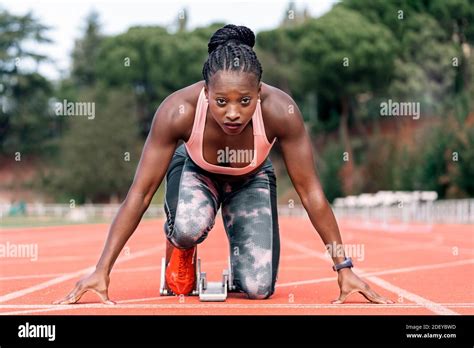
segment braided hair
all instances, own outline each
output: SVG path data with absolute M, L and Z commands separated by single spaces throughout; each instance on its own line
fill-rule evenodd
M 229 70 L 254 73 L 257 78 L 257 82 L 260 82 L 263 70 L 260 63 L 255 53 L 252 49 L 255 43 L 255 36 L 251 29 L 244 26 L 238 26 L 230 24 L 217 30 L 212 36 L 208 44 L 208 51 L 209 55 L 203 67 L 202 73 L 207 85 L 209 85 L 209 81 L 211 76 L 220 70 Z

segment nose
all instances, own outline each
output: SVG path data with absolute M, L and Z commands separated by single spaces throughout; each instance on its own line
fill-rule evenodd
M 230 121 L 228 122 L 233 122 L 237 120 L 240 116 L 240 111 L 238 105 L 229 105 L 226 111 L 225 117 Z
M 233 122 L 239 119 L 241 117 L 238 115 L 234 116 L 226 115 L 226 119 L 231 122 Z

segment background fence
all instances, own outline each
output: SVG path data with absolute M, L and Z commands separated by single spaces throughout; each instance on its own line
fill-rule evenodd
M 474 199 L 458 199 L 454 200 L 445 200 L 421 202 L 414 202 L 406 204 L 400 204 L 389 206 L 361 207 L 332 206 L 337 219 L 357 219 L 368 221 L 389 223 L 394 222 L 448 223 L 474 224 Z M 15 217 L 19 219 L 31 217 L 44 217 L 65 219 L 74 222 L 85 222 L 91 220 L 111 220 L 120 208 L 120 204 L 91 204 L 79 205 L 57 204 L 25 204 L 21 210 L 17 205 L 5 204 L 0 204 L 0 217 L 5 218 Z M 305 209 L 300 205 L 278 205 L 279 216 L 308 217 Z M 163 205 L 150 205 L 143 218 L 165 218 Z

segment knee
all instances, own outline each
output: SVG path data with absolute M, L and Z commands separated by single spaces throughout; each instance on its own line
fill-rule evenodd
M 197 244 L 197 239 L 192 235 L 175 233 L 169 239 L 172 244 L 177 248 L 182 249 L 188 249 L 193 247 Z
M 175 224 L 171 229 L 169 237 L 170 242 L 176 247 L 182 249 L 188 249 L 200 243 L 204 240 L 208 232 L 212 226 L 198 227 L 200 226 L 183 226 L 180 224 Z
M 274 287 L 270 284 L 267 284 L 263 285 L 259 285 L 258 288 L 254 288 L 246 286 L 242 287 L 242 289 L 247 295 L 249 299 L 258 300 L 268 299 L 269 298 L 273 295 L 274 291 Z
M 273 294 L 274 291 L 270 289 L 266 289 L 268 290 L 265 290 L 257 292 L 251 292 L 253 291 L 246 292 L 249 299 L 258 300 L 262 300 L 270 298 Z

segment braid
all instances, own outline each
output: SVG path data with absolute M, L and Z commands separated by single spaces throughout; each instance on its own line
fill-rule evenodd
M 216 31 L 211 38 L 208 44 L 208 51 L 209 55 L 203 67 L 202 73 L 207 85 L 209 83 L 210 77 L 218 71 L 223 70 L 229 70 L 253 73 L 257 78 L 258 82 L 260 82 L 263 70 L 260 63 L 255 53 L 252 48 L 255 43 L 255 36 L 251 29 L 244 26 L 238 26 L 229 24 Z

